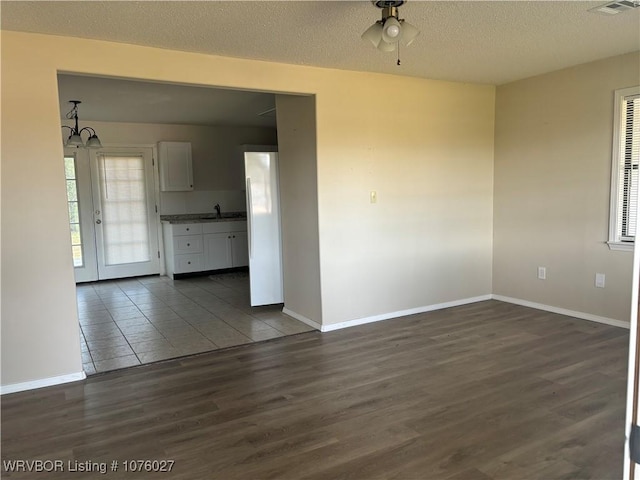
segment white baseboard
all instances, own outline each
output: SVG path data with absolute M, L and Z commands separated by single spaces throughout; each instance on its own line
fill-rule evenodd
M 344 328 L 370 323 L 406 316 L 421 313 L 474 303 L 491 299 L 491 294 L 485 295 L 436 304 L 399 311 L 386 313 L 347 321 L 333 324 L 324 325 L 319 329 L 323 332 L 327 332 Z
M 628 329 L 631 325 L 627 322 L 582 312 L 575 311 L 506 296 L 491 294 L 485 295 L 393 312 L 356 319 L 333 324 L 321 325 L 314 321 L 285 307 L 282 312 L 322 332 L 327 332 L 350 327 L 421 313 L 469 304 L 492 299 L 504 302 L 523 306 L 595 322 Z M 87 379 L 83 370 L 82 372 L 46 378 L 32 381 L 0 386 L 0 395 L 8 394 L 56 385 Z
M 629 329 L 631 325 L 627 322 L 582 312 L 574 311 L 566 309 L 519 299 L 495 294 L 491 296 L 494 300 L 496 300 L 519 305 L 568 316 L 595 322 L 623 328 Z
M 292 317 L 312 327 L 317 330 L 321 330 L 321 325 L 314 321 L 285 307 L 284 307 L 282 311 L 283 313 Z
M 78 381 L 86 379 L 86 375 L 84 371 L 76 373 L 52 377 L 26 382 L 19 383 L 0 386 L 0 395 L 2 395 L 40 388 Z

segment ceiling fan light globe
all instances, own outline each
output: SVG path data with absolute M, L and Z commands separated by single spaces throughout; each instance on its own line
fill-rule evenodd
M 385 52 L 390 52 L 395 51 L 397 44 L 397 42 L 386 42 L 383 40 L 379 42 L 378 47 L 377 45 L 378 50 Z
M 382 40 L 388 43 L 397 42 L 402 38 L 403 32 L 400 24 L 398 20 L 394 17 L 389 17 L 385 22 L 382 31 Z
M 405 21 L 401 22 L 402 33 L 402 37 L 403 41 L 407 46 L 411 44 L 416 38 L 420 32 L 416 27 Z
M 386 35 L 391 38 L 397 38 L 400 33 L 400 29 L 399 27 L 395 25 L 390 25 L 386 31 Z
M 382 36 L 382 30 L 383 26 L 380 22 L 376 22 L 368 28 L 362 35 L 361 38 L 372 43 L 374 47 L 377 47 L 381 40 Z

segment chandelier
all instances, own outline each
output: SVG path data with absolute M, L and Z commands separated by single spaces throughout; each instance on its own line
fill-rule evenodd
M 70 131 L 70 135 L 64 143 L 65 146 L 74 147 L 101 148 L 102 146 L 100 141 L 95 131 L 92 127 L 84 127 L 79 130 L 78 120 L 78 105 L 82 101 L 75 100 L 71 100 L 68 102 L 73 104 L 73 108 L 66 114 L 66 118 L 76 121 L 74 127 L 63 125 L 62 129 L 68 128 Z M 81 136 L 83 132 L 88 132 L 88 137 L 86 143 L 83 140 Z

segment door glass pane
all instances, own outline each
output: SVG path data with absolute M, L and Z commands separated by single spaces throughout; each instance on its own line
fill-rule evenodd
M 79 207 L 77 193 L 77 186 L 75 156 L 65 156 L 64 159 L 65 174 L 67 187 L 67 195 L 69 212 L 70 224 L 72 251 L 74 267 L 82 267 L 84 264 L 82 242 L 80 228 Z
M 137 156 L 100 155 L 98 159 L 100 180 L 100 192 L 102 207 L 102 233 L 104 244 L 104 256 L 106 265 L 116 265 L 130 263 L 147 262 L 151 259 L 149 241 L 144 163 L 143 157 Z
M 78 200 L 77 195 L 76 180 L 74 179 L 71 180 L 67 179 L 67 197 L 69 201 L 76 201 Z
M 69 213 L 70 221 L 71 225 L 77 225 L 79 222 L 79 215 L 78 202 L 76 201 L 68 201 L 69 207 Z

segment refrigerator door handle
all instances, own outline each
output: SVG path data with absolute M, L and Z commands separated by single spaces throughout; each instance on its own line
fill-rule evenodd
M 249 258 L 252 258 L 252 241 L 253 237 L 252 232 L 252 223 L 253 211 L 252 213 L 253 206 L 252 202 L 251 181 L 250 177 L 246 177 L 246 189 L 248 212 L 247 218 L 248 228 Z

